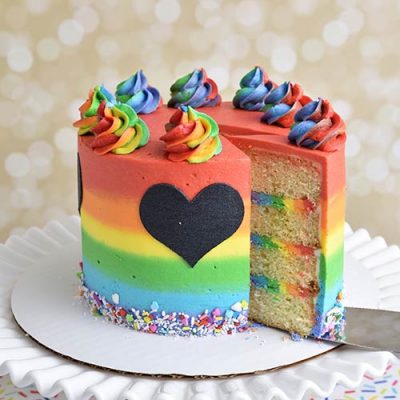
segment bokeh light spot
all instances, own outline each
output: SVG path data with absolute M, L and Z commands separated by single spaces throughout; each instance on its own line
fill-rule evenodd
M 76 149 L 76 131 L 74 128 L 66 127 L 60 129 L 55 133 L 54 137 L 54 141 L 57 148 L 63 152 L 68 152 L 77 150 Z
M 325 51 L 325 47 L 323 41 L 318 38 L 311 38 L 307 39 L 303 42 L 301 50 L 302 50 L 302 55 L 305 60 L 313 63 L 321 61 L 324 55 Z
M 282 73 L 291 71 L 295 68 L 297 61 L 297 57 L 295 52 L 293 48 L 289 47 L 277 47 L 272 50 L 271 61 L 273 68 Z
M 29 173 L 31 165 L 29 158 L 25 154 L 15 152 L 17 153 L 12 153 L 8 155 L 5 159 L 4 164 L 6 170 L 9 175 L 13 177 L 24 177 Z
M 376 157 L 372 157 L 374 158 L 369 159 L 366 164 L 365 167 L 365 172 L 368 179 L 374 182 L 380 182 L 384 180 L 388 175 L 389 173 L 389 169 L 388 164 L 385 159 Z
M 169 24 L 174 22 L 179 19 L 181 13 L 181 9 L 180 4 L 177 0 L 159 0 L 155 7 L 155 14 L 158 20 L 165 23 Z
M 82 40 L 84 35 L 84 30 L 81 24 L 77 20 L 71 19 L 67 19 L 62 21 L 58 28 L 58 37 L 62 43 L 68 46 L 75 46 L 79 44 Z
M 343 21 L 339 20 L 334 20 L 329 22 L 324 26 L 323 31 L 323 38 L 327 44 L 333 47 L 338 47 L 344 44 L 347 40 L 349 35 L 349 31 L 347 25 Z
M 50 62 L 56 60 L 59 56 L 61 51 L 60 44 L 56 39 L 49 37 L 44 38 L 40 39 L 37 45 L 37 51 L 39 56 L 43 61 L 47 61 Z
M 29 70 L 32 66 L 33 62 L 33 57 L 31 51 L 26 47 L 17 47 L 10 50 L 7 55 L 7 62 L 10 69 L 17 72 L 25 72 Z

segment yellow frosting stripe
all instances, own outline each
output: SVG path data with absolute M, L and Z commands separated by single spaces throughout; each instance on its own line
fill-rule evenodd
M 134 254 L 139 254 L 142 256 L 166 258 L 177 258 L 179 256 L 160 242 L 154 238 L 143 229 L 143 231 L 123 230 L 116 227 L 108 226 L 98 221 L 84 210 L 81 211 L 81 218 L 82 228 L 93 238 L 109 247 L 129 253 Z M 245 256 L 249 253 L 250 243 L 248 235 L 238 230 L 230 237 L 209 252 L 203 257 L 212 258 L 218 258 L 225 257 L 230 258 L 238 256 L 240 257 Z
M 327 257 L 334 253 L 343 246 L 344 236 L 344 231 L 343 224 L 338 224 L 337 228 L 333 230 L 329 231 L 329 234 L 322 234 L 321 241 L 321 250 L 323 254 Z
M 343 189 L 334 197 L 329 199 L 329 202 L 327 206 L 327 210 L 325 209 L 326 205 L 323 205 L 321 227 L 321 247 L 322 253 L 326 256 L 336 253 L 339 249 L 343 247 L 344 235 L 345 209 L 345 190 Z
M 340 191 L 333 197 L 329 198 L 328 202 L 324 201 L 321 202 L 321 226 L 322 230 L 330 231 L 331 229 L 335 229 L 338 224 L 343 224 L 345 216 L 345 187 Z

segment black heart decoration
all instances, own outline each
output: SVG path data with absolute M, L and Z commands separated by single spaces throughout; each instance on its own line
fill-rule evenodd
M 77 154 L 77 169 L 78 189 L 78 207 L 79 215 L 81 212 L 81 207 L 83 198 L 83 194 L 82 177 L 80 159 L 79 154 Z
M 145 228 L 152 236 L 180 256 L 192 267 L 207 253 L 219 244 L 231 236 L 241 225 L 244 215 L 244 205 L 241 197 L 237 190 L 224 183 L 215 183 L 204 188 L 190 201 L 179 189 L 169 184 L 157 184 L 149 188 L 144 195 L 140 204 L 140 217 Z

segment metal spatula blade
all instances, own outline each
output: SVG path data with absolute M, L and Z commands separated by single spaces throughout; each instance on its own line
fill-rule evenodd
M 362 347 L 389 351 L 392 352 L 400 352 L 400 312 L 382 310 L 346 307 L 346 321 L 344 329 L 344 339 L 338 342 L 346 344 Z

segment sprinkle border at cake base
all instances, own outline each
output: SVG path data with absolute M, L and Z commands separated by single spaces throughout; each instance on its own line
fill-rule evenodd
M 216 308 L 211 311 L 207 310 L 195 317 L 181 312 L 176 312 L 168 313 L 164 311 L 160 311 L 156 300 L 152 303 L 149 310 L 128 309 L 111 303 L 103 296 L 85 286 L 81 279 L 80 294 L 89 306 L 91 311 L 94 316 L 104 317 L 107 320 L 117 325 L 127 327 L 135 331 L 162 335 L 165 336 L 195 336 L 199 337 L 210 336 L 231 335 L 237 333 L 246 331 L 248 328 L 248 305 L 247 301 L 243 300 L 232 305 L 231 309 L 222 314 L 220 309 Z

